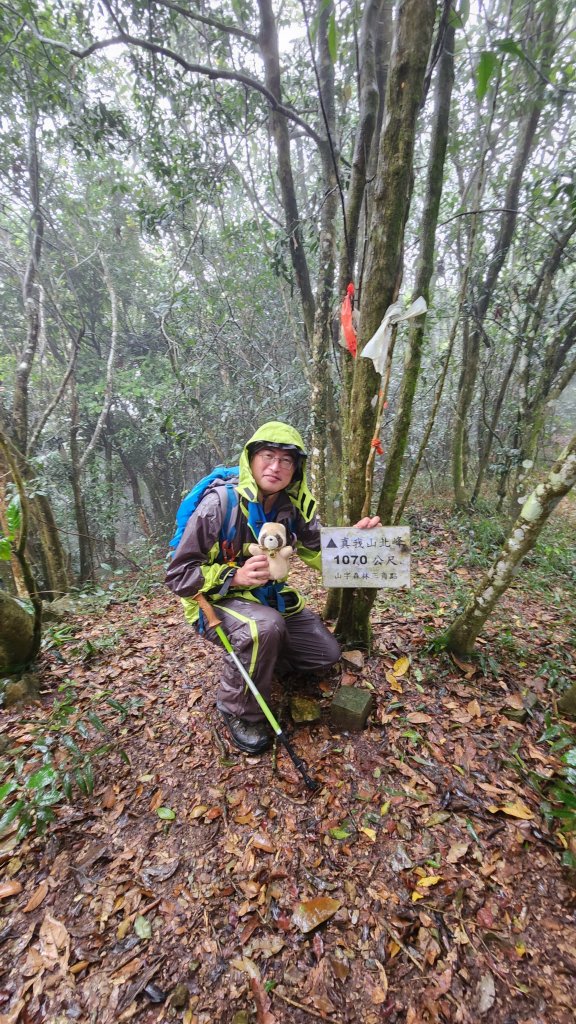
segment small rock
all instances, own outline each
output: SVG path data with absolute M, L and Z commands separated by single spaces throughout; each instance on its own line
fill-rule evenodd
M 399 873 L 400 871 L 407 870 L 413 867 L 413 863 L 407 853 L 404 845 L 400 843 L 397 844 L 390 857 L 389 862 L 389 866 L 394 873 Z
M 529 711 L 525 708 L 520 709 L 507 707 L 502 710 L 502 714 L 510 720 L 520 723 L 526 722 L 529 716 Z
M 343 661 L 354 668 L 359 671 L 364 667 L 364 654 L 359 650 L 344 651 L 341 656 Z
M 576 717 L 576 683 L 562 695 L 558 702 L 558 710 L 564 715 L 572 717 Z
M 182 1010 L 186 1008 L 189 1000 L 189 991 L 186 985 L 180 982 L 173 990 L 170 999 L 170 1005 L 177 1010 Z
M 294 723 L 299 724 L 317 722 L 321 717 L 321 710 L 319 705 L 316 701 L 296 695 L 293 695 L 290 701 L 290 712 Z

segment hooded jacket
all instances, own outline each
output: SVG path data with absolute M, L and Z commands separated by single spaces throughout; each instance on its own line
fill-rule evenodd
M 300 452 L 297 469 L 290 485 L 278 494 L 272 510 L 264 517 L 268 521 L 283 523 L 299 557 L 307 564 L 317 569 L 321 567 L 319 524 L 316 515 L 316 502 L 309 490 L 306 477 L 306 454 L 301 436 L 292 426 L 272 420 L 258 429 L 244 447 L 239 462 L 239 477 L 236 486 L 238 501 L 234 515 L 233 559 L 226 561 L 223 554 L 221 532 L 226 512 L 228 498 L 225 485 L 216 483 L 208 489 L 189 521 L 167 573 L 167 586 L 183 599 L 186 620 L 192 623 L 198 619 L 198 605 L 190 598 L 199 592 L 206 594 L 213 602 L 232 596 L 257 601 L 256 588 L 229 590 L 235 569 L 249 557 L 248 545 L 256 541 L 264 512 L 258 501 L 258 489 L 251 471 L 249 449 L 256 441 L 294 446 Z M 304 596 L 287 584 L 283 584 L 280 591 L 287 615 L 297 613 L 304 605 Z

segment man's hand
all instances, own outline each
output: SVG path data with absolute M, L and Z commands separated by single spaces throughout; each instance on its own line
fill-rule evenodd
M 259 554 L 248 558 L 244 564 L 236 570 L 231 586 L 234 587 L 246 588 L 257 587 L 266 583 L 270 578 L 268 560 L 267 556 L 263 554 Z
M 368 516 L 363 518 L 358 522 L 354 524 L 354 528 L 365 529 L 370 529 L 381 526 L 381 518 L 377 515 L 372 517 Z

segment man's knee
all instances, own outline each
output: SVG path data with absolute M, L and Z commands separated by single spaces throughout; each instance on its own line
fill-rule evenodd
M 278 647 L 282 645 L 286 638 L 286 625 L 283 617 L 277 610 L 270 608 L 266 608 L 263 612 L 259 614 L 256 620 L 256 626 L 258 634 L 258 641 L 264 647 Z

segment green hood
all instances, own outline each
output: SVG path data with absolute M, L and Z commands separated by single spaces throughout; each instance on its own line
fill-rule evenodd
M 240 472 L 238 490 L 241 496 L 250 502 L 257 501 L 257 487 L 251 472 L 248 451 L 249 445 L 256 442 L 269 442 L 275 444 L 295 445 L 302 453 L 302 462 L 301 475 L 294 479 L 286 491 L 293 505 L 302 515 L 305 521 L 309 522 L 314 516 L 317 504 L 309 490 L 306 478 L 306 459 L 304 443 L 301 436 L 296 429 L 284 423 L 277 421 L 271 421 L 260 426 L 249 440 L 243 450 L 239 460 Z

